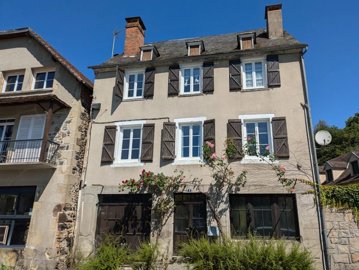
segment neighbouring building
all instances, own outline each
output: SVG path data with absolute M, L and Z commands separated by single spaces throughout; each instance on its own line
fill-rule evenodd
M 71 249 L 73 245 L 78 195 L 86 143 L 93 84 L 41 37 L 29 28 L 0 31 L 0 266 L 4 265 L 10 269 L 66 269 L 69 262 Z
M 202 164 L 202 147 L 206 141 L 214 143 L 217 154 L 223 153 L 225 140 L 230 137 L 234 141 L 237 154 L 231 165 L 236 172 L 247 170 L 247 183 L 239 191 L 222 195 L 221 219 L 225 233 L 233 239 L 244 239 L 250 232 L 259 236 L 280 238 L 296 240 L 311 251 L 315 259 L 317 268 L 321 269 L 322 261 L 317 212 L 312 195 L 307 192 L 309 186 L 298 182 L 294 191 L 290 192 L 279 183 L 277 175 L 266 162 L 258 158 L 257 154 L 268 150 L 279 159 L 276 164 L 284 166 L 291 177 L 312 177 L 308 133 L 304 111 L 307 104 L 303 58 L 307 45 L 297 40 L 283 29 L 281 5 L 272 5 L 265 8 L 266 28 L 229 34 L 146 43 L 144 39 L 146 27 L 140 17 L 126 18 L 124 52 L 93 68 L 95 75 L 88 160 L 85 177 L 85 187 L 81 190 L 80 221 L 78 236 L 78 249 L 84 256 L 92 253 L 98 240 L 108 233 L 122 235 L 122 242 L 135 247 L 140 240 L 154 239 L 153 230 L 159 224 L 151 209 L 152 205 L 151 194 L 135 194 L 119 190 L 119 184 L 126 179 L 137 179 L 142 170 L 173 175 L 175 170 L 182 170 L 187 179 L 201 179 L 199 187 L 189 185 L 184 192 L 174 194 L 175 209 L 166 222 L 157 241 L 165 257 L 169 259 L 176 255 L 178 245 L 188 239 L 189 233 L 194 231 L 199 235 L 217 235 L 217 228 L 206 200 L 206 196 L 213 182 L 210 170 Z M 238 155 L 251 136 L 255 138 L 255 151 L 242 157 Z

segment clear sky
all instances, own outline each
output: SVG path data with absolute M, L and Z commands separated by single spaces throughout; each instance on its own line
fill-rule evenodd
M 150 42 L 171 39 L 201 36 L 242 31 L 265 27 L 264 11 L 265 5 L 277 3 L 281 1 L 253 0 L 209 0 L 205 1 L 183 0 L 179 1 L 163 0 L 61 0 L 0 0 L 0 30 L 24 27 L 30 27 L 45 39 L 82 72 L 90 78 L 94 78 L 92 71 L 86 67 L 104 62 L 111 56 L 112 34 L 113 30 L 120 30 L 115 52 L 122 53 L 123 44 L 125 17 L 141 16 L 147 28 L 145 42 Z M 346 119 L 359 110 L 359 87 L 356 83 L 359 77 L 359 19 L 358 14 L 359 0 L 282 0 L 284 28 L 299 41 L 309 44 L 309 49 L 305 57 L 313 120 L 316 124 L 321 118 L 332 125 L 343 126 Z

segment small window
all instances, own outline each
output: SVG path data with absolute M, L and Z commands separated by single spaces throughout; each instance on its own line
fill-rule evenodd
M 143 97 L 144 87 L 144 82 L 145 76 L 144 72 L 132 72 L 126 74 L 125 94 L 125 98 L 128 99 L 132 99 L 141 98 Z
M 230 194 L 230 218 L 231 234 L 233 238 L 244 238 L 250 235 L 273 238 L 298 238 L 299 234 L 295 196 L 293 195 L 281 195 L 277 194 L 269 195 L 238 195 Z
M 243 82 L 244 89 L 264 88 L 266 83 L 265 82 L 265 65 L 263 60 L 258 60 L 260 61 L 245 62 L 242 64 Z
M 139 161 L 140 157 L 141 141 L 142 127 L 140 126 L 136 126 L 138 127 L 122 127 L 120 128 L 121 136 L 120 157 L 120 161 Z
M 8 75 L 6 79 L 4 90 L 3 92 L 12 92 L 21 91 L 23 86 L 24 74 L 17 74 L 15 75 Z
M 184 94 L 193 94 L 200 93 L 202 90 L 202 68 L 198 66 L 194 66 L 196 67 L 186 67 L 181 69 L 181 93 Z
M 147 50 L 142 50 L 142 53 L 141 60 L 144 61 L 152 60 L 152 49 L 145 49 Z
M 199 159 L 201 158 L 202 148 L 202 123 L 187 123 L 189 124 L 184 123 L 179 126 L 180 128 L 180 151 L 179 156 L 182 158 L 186 159 L 186 158 L 190 159 L 192 158 Z
M 241 48 L 242 50 L 251 49 L 253 48 L 253 38 L 251 37 L 245 37 L 241 38 Z
M 199 40 L 195 41 L 186 42 L 187 50 L 187 54 L 188 56 L 192 56 L 201 55 L 201 53 L 205 50 L 203 41 Z
M 327 181 L 329 182 L 333 181 L 334 177 L 333 179 L 333 171 L 331 169 L 327 169 L 329 170 L 326 170 Z
M 353 175 L 355 175 L 359 174 L 359 168 L 358 161 L 356 160 L 354 161 L 352 161 L 351 164 L 353 172 Z
M 245 153 L 249 156 L 255 156 L 260 155 L 264 156 L 271 153 L 272 145 L 270 133 L 270 121 L 261 120 L 255 121 L 248 120 L 244 122 L 244 144 L 246 147 L 247 153 Z
M 51 72 L 40 72 L 36 73 L 35 78 L 34 89 L 49 89 L 53 87 L 54 78 L 55 76 L 55 72 L 53 71 L 49 71 Z

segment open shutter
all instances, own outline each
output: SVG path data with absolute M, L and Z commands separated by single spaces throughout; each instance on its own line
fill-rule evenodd
M 280 73 L 279 68 L 279 64 L 278 55 L 268 55 L 267 58 L 267 71 L 268 87 L 279 87 L 281 86 Z
M 164 122 L 163 125 L 161 143 L 161 156 L 163 160 L 171 160 L 175 159 L 175 139 L 176 127 L 175 123 L 171 122 Z
M 178 64 L 174 65 L 169 68 L 169 73 L 168 92 L 168 96 L 172 96 L 180 94 L 179 93 L 179 71 L 180 69 Z
M 114 152 L 116 136 L 116 126 L 105 126 L 104 133 L 103 146 L 102 150 L 101 163 L 102 165 L 106 164 L 110 164 L 113 162 L 114 158 Z
M 147 68 L 145 72 L 145 80 L 144 93 L 144 97 L 147 98 L 152 98 L 154 94 L 154 86 L 155 72 L 155 68 Z
M 227 139 L 231 140 L 232 141 L 236 151 L 233 157 L 231 157 L 231 160 L 238 160 L 242 159 L 243 155 L 242 152 L 242 125 L 241 120 L 237 119 L 230 119 L 232 120 L 228 120 L 227 127 Z
M 204 121 L 203 128 L 203 143 L 209 142 L 215 145 L 215 119 L 210 119 L 212 120 L 208 120 Z M 212 153 L 216 152 L 215 151 L 215 146 L 212 150 Z
M 116 80 L 115 85 L 113 90 L 116 96 L 122 99 L 123 98 L 124 84 L 124 71 L 121 69 L 117 67 L 116 72 Z
M 229 81 L 230 91 L 238 91 L 242 89 L 241 74 L 241 61 L 239 60 L 233 60 L 229 62 Z
M 273 141 L 274 145 L 274 153 L 277 158 L 289 158 L 289 152 L 288 139 L 286 122 L 286 118 L 284 117 L 273 117 L 272 120 Z
M 155 125 L 155 124 L 145 124 L 143 125 L 142 136 L 141 157 L 141 161 L 146 162 L 152 162 L 153 160 L 154 137 Z
M 203 93 L 210 94 L 212 94 L 214 91 L 214 66 L 213 62 L 207 62 L 203 64 Z

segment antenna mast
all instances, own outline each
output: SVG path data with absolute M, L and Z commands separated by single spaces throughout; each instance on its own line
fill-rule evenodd
M 115 56 L 114 55 L 115 42 L 118 35 L 120 31 L 115 31 L 114 30 L 113 35 L 112 50 L 111 57 Z

